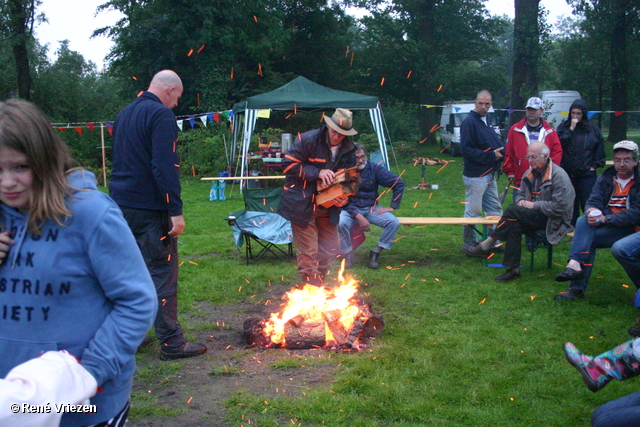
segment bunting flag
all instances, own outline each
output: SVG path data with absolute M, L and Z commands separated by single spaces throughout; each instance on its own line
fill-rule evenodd
M 207 125 L 207 121 L 208 115 L 204 115 L 199 117 L 204 127 L 208 126 Z
M 569 112 L 567 111 L 561 111 L 560 114 L 563 119 L 566 119 L 568 116 Z
M 190 115 L 189 118 L 189 122 L 191 126 L 192 130 L 195 126 L 195 115 Z
M 91 122 L 89 123 L 87 123 L 87 125 L 90 130 L 90 131 L 94 131 L 95 125 L 95 123 Z
M 257 115 L 258 118 L 270 118 L 270 114 L 271 110 L 269 109 L 261 109 L 263 110 L 258 110 Z
M 220 123 L 220 114 L 218 113 L 214 113 L 213 115 L 213 119 L 214 119 L 216 123 Z
M 105 126 L 106 126 L 108 131 L 111 136 L 113 136 L 113 122 L 105 122 Z
M 590 119 L 598 112 L 594 111 L 588 111 L 587 115 L 588 119 Z
M 82 128 L 83 127 L 74 127 L 74 128 L 79 135 L 82 136 L 83 131 Z
M 181 132 L 183 129 L 183 120 L 179 120 L 178 119 L 177 124 Z

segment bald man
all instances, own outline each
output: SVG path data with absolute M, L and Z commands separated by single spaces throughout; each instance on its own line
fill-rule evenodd
M 136 239 L 155 285 L 159 302 L 158 313 L 154 324 L 156 337 L 160 340 L 160 357 L 165 360 L 198 356 L 207 350 L 203 344 L 191 343 L 186 340 L 177 318 L 178 262 L 177 237 L 183 232 L 185 225 L 182 210 L 181 190 L 176 147 L 178 132 L 175 116 L 171 110 L 176 107 L 183 91 L 181 79 L 173 70 L 162 70 L 154 76 L 147 90 L 119 113 L 113 126 L 113 158 L 111 178 L 109 186 L 110 195 L 120 207 Z

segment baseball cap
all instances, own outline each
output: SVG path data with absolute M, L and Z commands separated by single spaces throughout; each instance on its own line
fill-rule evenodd
M 618 149 L 623 149 L 625 150 L 638 152 L 638 146 L 635 142 L 628 140 L 623 140 L 616 143 L 613 148 L 614 151 Z
M 531 97 L 527 102 L 526 107 L 524 108 L 529 108 L 538 109 L 543 108 L 543 103 L 540 97 Z

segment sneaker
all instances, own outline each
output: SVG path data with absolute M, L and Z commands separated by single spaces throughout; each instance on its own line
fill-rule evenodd
M 516 268 L 512 269 L 507 269 L 507 271 L 503 274 L 495 278 L 495 281 L 502 282 L 507 282 L 520 277 L 521 275 L 520 270 L 519 268 Z
M 585 298 L 584 291 L 569 288 L 569 289 L 554 296 L 554 300 L 563 301 L 573 301 L 576 299 L 583 299 Z
M 195 357 L 205 353 L 207 351 L 207 347 L 203 344 L 198 343 L 184 342 L 186 343 L 177 348 L 162 347 L 160 353 L 160 360 L 171 360 L 175 359 Z

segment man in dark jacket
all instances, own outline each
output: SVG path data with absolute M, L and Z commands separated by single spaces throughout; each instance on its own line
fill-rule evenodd
M 497 185 L 494 178 L 494 173 L 500 169 L 503 156 L 504 144 L 499 136 L 488 121 L 487 115 L 492 105 L 492 97 L 489 91 L 483 90 L 478 93 L 475 102 L 475 109 L 470 112 L 461 125 L 461 153 L 464 161 L 463 180 L 465 187 L 465 208 L 464 217 L 478 218 L 482 216 L 483 209 L 486 215 L 497 216 L 502 216 L 502 209 L 498 194 Z M 463 229 L 463 240 L 466 245 L 474 246 L 477 242 L 473 228 L 465 225 Z
M 596 169 L 606 165 L 606 157 L 604 149 L 604 139 L 597 125 L 588 118 L 588 107 L 585 100 L 577 99 L 572 104 L 569 111 L 570 117 L 562 121 L 557 129 L 563 152 L 561 166 L 569 175 L 576 194 L 572 222 L 575 227 L 581 209 L 584 214 L 586 203 L 595 184 L 597 177 Z
M 613 150 L 614 166 L 605 170 L 597 180 L 586 206 L 585 216 L 578 218 L 575 234 L 566 270 L 556 276 L 555 281 L 571 281 L 568 289 L 555 296 L 556 300 L 573 300 L 584 297 L 597 248 L 609 248 L 617 242 L 635 234 L 640 223 L 640 180 L 638 176 L 638 146 L 632 141 L 625 140 L 615 144 Z
M 181 190 L 176 149 L 178 129 L 172 109 L 177 105 L 183 91 L 182 83 L 178 75 L 170 70 L 162 70 L 154 76 L 148 89 L 118 114 L 113 127 L 113 163 L 109 188 L 111 197 L 120 207 L 137 241 L 156 288 L 159 303 L 155 324 L 155 333 L 160 342 L 161 358 L 168 359 L 191 357 L 206 353 L 206 345 L 188 342 L 185 338 L 177 317 L 178 267 L 177 239 L 185 227 L 182 209 Z
M 490 250 L 497 239 L 506 240 L 503 263 L 507 268 L 505 273 L 494 279 L 500 282 L 506 282 L 520 277 L 520 265 L 522 248 L 521 241 L 521 235 L 544 229 L 548 240 L 551 244 L 556 244 L 573 228 L 570 224 L 573 202 L 575 195 L 568 176 L 564 170 L 551 161 L 549 147 L 541 142 L 534 142 L 528 148 L 526 158 L 529 162 L 530 168 L 523 177 L 520 189 L 513 204 L 506 209 L 499 223 L 488 238 L 476 246 L 461 246 L 460 248 L 467 256 L 487 258 L 490 254 Z
M 303 282 L 318 286 L 322 284 L 332 259 L 338 256 L 339 244 L 339 235 L 338 228 L 340 208 L 348 203 L 346 199 L 339 198 L 333 199 L 333 206 L 326 208 L 315 204 L 318 181 L 330 186 L 333 181 L 337 170 L 355 166 L 355 148 L 349 137 L 358 133 L 352 128 L 352 114 L 349 110 L 338 108 L 331 118 L 325 116 L 326 125 L 318 129 L 300 134 L 281 163 L 286 177 L 283 194 L 277 211 L 280 215 L 291 221 L 298 266 Z
M 356 143 L 356 165 L 360 173 L 360 183 L 358 193 L 350 198 L 349 204 L 343 209 L 340 215 L 340 251 L 346 260 L 346 268 L 351 268 L 353 264 L 353 249 L 351 241 L 351 229 L 357 223 L 363 232 L 369 232 L 373 223 L 383 229 L 376 248 L 370 251 L 368 267 L 374 269 L 379 268 L 378 255 L 385 249 L 390 250 L 397 231 L 400 225 L 399 221 L 391 212 L 399 208 L 404 190 L 404 182 L 399 177 L 380 165 L 367 160 L 367 155 L 364 146 Z M 390 207 L 383 207 L 378 204 L 378 186 L 389 187 L 393 193 Z

